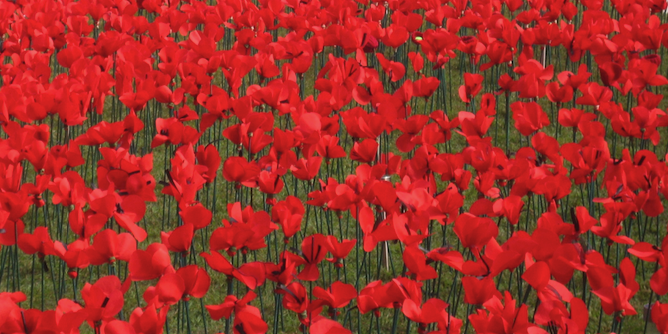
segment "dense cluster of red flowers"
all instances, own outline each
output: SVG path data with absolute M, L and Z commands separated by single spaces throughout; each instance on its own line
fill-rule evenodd
M 367 332 L 575 334 L 606 330 L 620 332 L 629 317 L 668 334 L 668 250 L 663 202 L 668 196 L 668 168 L 663 135 L 668 124 L 662 92 L 668 81 L 661 73 L 662 55 L 668 45 L 668 26 L 662 23 L 666 0 L 258 0 L 4 0 L 0 2 L 1 75 L 0 100 L 0 283 L 0 333 L 69 334 L 90 330 L 98 334 L 189 332 L 263 333 L 296 330 L 318 334 Z

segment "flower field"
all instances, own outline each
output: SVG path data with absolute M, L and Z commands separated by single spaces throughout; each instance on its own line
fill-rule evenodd
M 668 195 L 667 65 L 663 61 L 668 43 L 668 3 L 659 0 L 0 0 L 0 334 L 348 333 L 517 334 L 668 333 L 668 214 L 663 211 Z

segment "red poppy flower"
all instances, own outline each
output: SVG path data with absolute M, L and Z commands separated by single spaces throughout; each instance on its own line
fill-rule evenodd
M 93 242 L 89 250 L 88 255 L 92 265 L 100 265 L 106 263 L 112 263 L 117 260 L 129 262 L 133 254 L 136 250 L 136 241 L 132 235 L 128 233 L 117 234 L 113 229 L 105 229 L 95 235 Z
M 465 73 L 464 78 L 465 84 L 459 88 L 459 95 L 462 101 L 468 104 L 472 101 L 472 98 L 476 96 L 480 91 L 482 87 L 483 76 L 479 74 L 475 74 Z
M 456 218 L 454 230 L 461 241 L 463 246 L 476 249 L 480 249 L 491 239 L 496 237 L 498 233 L 498 227 L 490 218 L 479 218 L 469 213 L 465 213 Z
M 524 136 L 528 136 L 550 124 L 550 121 L 547 115 L 537 103 L 533 102 L 523 103 L 525 102 L 514 102 L 511 106 L 516 129 Z
M 98 326 L 93 324 L 102 320 L 111 320 L 122 310 L 124 301 L 124 292 L 121 287 L 121 283 L 118 277 L 112 275 L 103 277 L 93 284 L 86 283 L 81 292 L 82 297 L 85 303 L 88 315 L 87 319 L 93 328 Z
M 299 273 L 298 278 L 302 280 L 311 281 L 317 280 L 320 274 L 318 267 L 319 263 L 324 260 L 328 252 L 328 246 L 326 237 L 321 234 L 317 234 L 304 238 L 302 245 L 302 252 L 305 263 L 304 269 Z
M 328 235 L 327 238 L 327 244 L 329 253 L 334 257 L 325 259 L 334 264 L 338 267 L 343 267 L 342 260 L 346 258 L 350 252 L 355 246 L 357 242 L 357 239 L 349 240 L 342 240 L 340 243 L 334 235 Z
M 146 250 L 136 250 L 130 258 L 128 267 L 130 272 L 129 277 L 134 281 L 138 281 L 151 280 L 159 277 L 165 273 L 172 272 L 174 271 L 171 265 L 171 259 L 167 247 L 162 244 L 154 243 L 149 245 Z
M 302 284 L 297 282 L 293 282 L 285 286 L 279 288 L 277 292 L 280 294 L 284 295 L 282 303 L 285 308 L 294 312 L 301 315 L 305 312 L 309 305 L 309 301 L 306 290 Z

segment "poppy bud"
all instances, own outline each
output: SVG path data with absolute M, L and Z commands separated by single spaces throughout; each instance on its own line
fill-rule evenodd
M 75 268 L 70 268 L 68 272 L 68 276 L 73 279 L 77 278 L 78 274 L 78 273 Z
M 423 39 L 423 34 L 422 32 L 414 31 L 411 37 L 412 42 L 416 44 L 420 45 Z

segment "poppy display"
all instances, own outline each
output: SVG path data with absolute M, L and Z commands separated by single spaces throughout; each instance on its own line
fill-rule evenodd
M 431 334 L 486 333 L 548 334 L 597 333 L 668 333 L 668 230 L 664 206 L 668 198 L 667 89 L 665 50 L 668 45 L 667 3 L 662 0 L 428 0 L 410 1 L 388 0 L 1 0 L 0 6 L 0 333 L 70 334 L 253 333 L 408 333 Z

